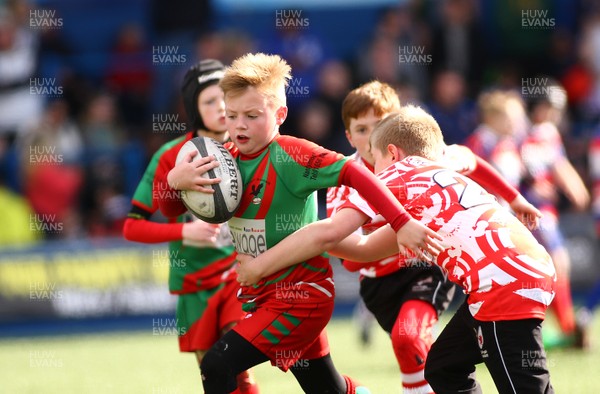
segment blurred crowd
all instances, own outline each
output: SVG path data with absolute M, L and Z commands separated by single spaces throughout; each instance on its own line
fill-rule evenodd
M 279 28 L 273 23 L 268 39 L 258 39 L 251 32 L 237 29 L 233 21 L 227 29 L 216 26 L 210 1 L 149 1 L 148 23 L 134 20 L 115 27 L 110 48 L 96 55 L 102 59 L 102 76 L 88 76 L 69 60 L 78 54 L 64 35 L 63 19 L 52 1 L 8 0 L 0 4 L 0 213 L 12 223 L 4 227 L 19 228 L 19 219 L 25 222 L 24 232 L 0 230 L 0 245 L 36 239 L 119 236 L 136 186 L 151 155 L 162 143 L 186 131 L 186 120 L 179 94 L 180 81 L 187 68 L 204 58 L 217 58 L 225 64 L 248 51 L 279 53 L 292 65 L 293 77 L 288 92 L 290 115 L 281 132 L 303 137 L 345 154 L 353 153 L 346 140 L 340 113 L 342 100 L 351 89 L 375 78 L 396 87 L 402 103 L 420 104 L 436 117 L 449 144 L 466 142 L 483 121 L 482 95 L 493 89 L 516 92 L 524 114 L 511 136 L 516 142 L 533 122 L 527 110 L 529 102 L 556 85 L 565 93 L 562 117 L 557 126 L 567 156 L 591 193 L 600 169 L 589 157 L 591 147 L 598 147 L 600 110 L 600 8 L 592 1 L 565 2 L 539 1 L 532 3 L 550 14 L 523 13 L 523 7 L 499 1 L 457 0 L 413 0 L 382 8 L 369 34 L 356 44 L 352 55 L 337 56 L 330 38 L 317 34 L 314 26 Z M 561 25 L 558 5 L 567 4 L 575 12 L 574 23 Z M 486 12 L 496 19 L 483 20 L 483 7 L 507 7 L 500 12 Z M 559 193 L 561 211 L 575 208 Z M 547 26 L 525 29 L 523 24 L 532 20 Z M 517 34 L 509 24 L 517 23 Z

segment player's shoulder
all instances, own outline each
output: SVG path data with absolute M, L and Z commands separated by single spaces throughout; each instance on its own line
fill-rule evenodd
M 308 140 L 286 135 L 281 135 L 272 142 L 269 148 L 271 153 L 278 154 L 286 154 L 290 159 L 283 160 L 279 160 L 279 162 L 287 163 L 294 162 L 302 166 L 309 166 L 315 168 L 320 168 L 341 160 L 349 160 L 341 154 L 330 150 L 315 143 Z
M 165 143 L 156 151 L 155 156 L 161 157 L 166 154 L 171 154 L 173 153 L 177 154 L 182 145 L 193 137 L 193 132 L 189 132 Z
M 313 149 L 321 147 L 313 142 L 305 139 L 292 136 L 288 135 L 281 135 L 272 142 L 277 146 L 289 153 L 291 151 L 296 151 L 300 149 L 312 150 Z

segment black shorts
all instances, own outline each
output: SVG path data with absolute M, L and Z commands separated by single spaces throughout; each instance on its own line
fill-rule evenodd
M 466 300 L 446 325 L 432 346 L 427 357 L 425 369 L 425 376 L 428 382 L 436 393 L 460 393 L 479 394 L 483 391 L 475 378 L 476 365 L 484 362 L 493 379 L 499 393 L 539 393 L 550 394 L 554 392 L 550 380 L 547 357 L 543 345 L 541 319 L 530 319 L 495 321 L 479 321 L 472 316 Z
M 455 287 L 453 283 L 448 281 L 440 267 L 432 265 L 433 266 L 404 268 L 385 276 L 373 278 L 365 277 L 360 282 L 360 294 L 367 307 L 373 314 L 382 328 L 387 332 L 391 333 L 401 307 L 407 300 L 421 300 L 431 303 L 436 310 L 439 317 L 447 308 L 454 295 Z

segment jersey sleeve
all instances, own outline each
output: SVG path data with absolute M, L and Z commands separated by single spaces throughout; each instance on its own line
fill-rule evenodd
M 372 221 L 377 215 L 375 208 L 364 199 L 359 193 L 354 190 L 350 189 L 351 190 L 348 195 L 345 201 L 340 205 L 339 209 L 349 208 L 354 209 L 366 215 Z
M 343 185 L 338 187 L 330 187 L 327 192 L 326 203 L 327 217 L 332 217 L 341 206 L 343 205 L 352 189 L 351 189 Z
M 339 153 L 332 151 L 306 140 L 288 136 L 280 136 L 272 147 L 272 164 L 287 187 L 291 192 L 299 196 L 308 196 L 316 190 L 331 187 L 338 186 L 340 175 L 345 164 L 349 159 Z
M 186 212 L 187 210 L 180 197 L 179 191 L 172 188 L 167 181 L 167 175 L 175 165 L 175 160 L 178 149 L 176 149 L 176 152 L 170 150 L 168 154 L 162 154 L 157 164 L 156 173 L 153 182 L 153 192 L 155 203 L 162 213 L 167 217 L 176 217 Z
M 388 185 L 382 180 L 386 179 L 387 175 L 389 171 L 384 172 L 379 180 L 375 175 L 365 168 L 352 161 L 350 161 L 345 164 L 342 174 L 341 183 L 354 189 L 367 201 L 372 204 L 376 211 L 382 215 L 396 232 L 412 218 L 399 202 L 401 201 L 395 190 L 393 185 Z M 395 167 L 391 169 L 393 174 L 395 170 Z
M 145 243 L 158 243 L 182 240 L 182 235 L 183 223 L 159 223 L 153 222 L 147 219 L 135 219 L 129 216 L 124 223 L 123 232 L 124 238 L 130 241 Z
M 157 195 L 160 191 L 154 189 L 155 178 L 159 162 L 165 151 L 164 148 L 158 150 L 151 159 L 134 193 L 132 200 L 132 207 L 124 224 L 123 231 L 124 238 L 130 241 L 146 243 L 157 243 L 181 240 L 182 236 L 182 223 L 158 223 L 150 221 L 150 217 L 158 210 Z

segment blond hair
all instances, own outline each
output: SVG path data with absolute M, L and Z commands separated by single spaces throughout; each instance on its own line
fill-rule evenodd
M 385 153 L 389 144 L 397 146 L 408 156 L 414 155 L 426 158 L 432 160 L 438 160 L 443 152 L 444 144 L 442 132 L 438 124 L 434 118 L 420 107 L 411 105 L 401 106 L 399 111 L 391 114 L 378 123 L 370 137 L 370 142 L 371 146 Z
M 385 114 L 400 110 L 400 101 L 398 96 L 393 87 L 386 83 L 375 80 L 370 82 L 366 83 L 351 91 L 345 98 L 342 105 L 342 119 L 345 126 L 346 130 L 350 130 L 350 119 L 357 118 L 365 114 L 372 108 L 376 116 L 381 116 Z
M 515 100 L 522 104 L 522 100 L 520 96 L 513 91 L 496 89 L 485 92 L 480 95 L 478 99 L 478 106 L 481 116 L 484 121 L 492 116 L 499 115 L 503 115 L 507 113 L 507 103 L 512 100 Z
M 263 94 L 271 103 L 277 107 L 286 105 L 286 101 L 285 90 L 291 77 L 291 68 L 286 61 L 277 55 L 270 55 L 262 53 L 250 53 L 238 58 L 232 62 L 231 66 L 227 67 L 223 77 L 219 84 L 224 92 L 225 96 L 236 96 L 243 93 L 247 87 L 253 87 L 257 89 L 259 93 Z

